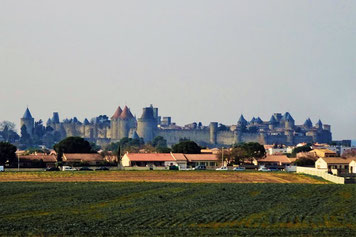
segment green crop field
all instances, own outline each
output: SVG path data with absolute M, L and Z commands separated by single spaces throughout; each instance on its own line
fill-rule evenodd
M 356 236 L 356 185 L 312 184 L 193 184 L 171 183 L 86 183 L 35 183 L 31 182 L 23 183 L 0 183 L 0 236 L 16 235 L 53 236 L 79 235 L 122 236 L 128 235 L 175 236 L 213 236 L 220 235 L 229 236 L 233 235 L 254 236 Z

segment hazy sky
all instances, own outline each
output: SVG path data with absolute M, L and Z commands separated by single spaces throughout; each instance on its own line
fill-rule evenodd
M 174 121 L 181 125 L 195 121 L 201 121 L 205 124 L 211 121 L 218 121 L 227 124 L 235 124 L 242 112 L 248 120 L 257 115 L 268 121 L 273 112 L 291 112 L 298 124 L 303 123 L 308 116 L 315 123 L 320 117 L 324 123 L 331 124 L 335 139 L 356 138 L 356 1 L 327 0 L 313 1 L 308 0 L 280 1 L 196 0 L 98 1 L 0 0 L 0 120 L 9 120 L 18 123 L 28 104 L 34 118 L 46 121 L 53 111 L 58 111 L 62 119 L 66 117 L 90 118 L 102 114 L 112 115 L 117 106 L 127 104 L 137 116 L 141 115 L 142 107 L 152 104 L 159 107 L 161 116 L 171 116 Z

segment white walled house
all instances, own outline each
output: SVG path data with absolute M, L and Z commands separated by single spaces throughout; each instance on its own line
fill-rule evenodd
M 354 159 L 349 163 L 349 173 L 354 174 L 356 174 L 356 158 L 352 158 Z
M 324 170 L 331 173 L 333 169 L 334 170 L 349 170 L 349 165 L 351 160 L 352 162 L 352 159 L 339 157 L 327 157 L 325 158 L 319 158 L 315 163 L 315 168 L 319 170 Z

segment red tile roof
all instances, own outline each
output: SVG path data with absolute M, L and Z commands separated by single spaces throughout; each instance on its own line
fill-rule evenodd
M 265 158 L 257 160 L 260 162 L 267 162 L 274 163 L 276 162 L 282 164 L 290 164 L 291 162 L 291 161 L 287 156 L 283 155 L 270 155 L 272 156 L 268 156 Z
M 133 118 L 133 116 L 130 110 L 127 106 L 125 106 L 120 116 L 121 119 L 128 119 Z
M 184 155 L 187 159 L 189 162 L 202 161 L 219 161 L 219 160 L 217 156 L 213 154 L 184 154 Z
M 171 154 L 167 153 L 129 153 L 125 154 L 127 155 L 130 161 L 175 161 Z
M 173 155 L 174 159 L 178 161 L 187 161 L 186 156 L 185 158 L 184 154 L 180 153 L 173 153 L 170 155 Z
M 111 118 L 114 119 L 118 119 L 120 116 L 122 112 L 122 110 L 120 106 L 119 106 Z
M 322 159 L 328 164 L 348 164 L 353 160 L 355 160 L 355 158 L 351 158 L 335 157 L 324 157 L 326 158 L 322 157 L 324 158 L 319 158 Z
M 56 156 L 50 155 L 19 155 L 19 159 L 22 161 L 36 161 L 36 160 L 38 161 L 43 160 L 43 162 L 47 163 L 51 162 L 55 162 L 57 161 Z
M 63 161 L 75 162 L 76 161 L 103 161 L 104 159 L 100 154 L 96 153 L 66 153 L 64 154 L 63 155 Z

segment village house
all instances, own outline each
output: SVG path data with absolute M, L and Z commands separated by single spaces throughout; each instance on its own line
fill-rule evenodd
M 135 166 L 140 167 L 160 167 L 177 166 L 178 164 L 177 160 L 173 157 L 171 153 L 126 153 L 122 158 L 122 166 L 125 167 L 131 167 Z
M 332 173 L 336 175 L 340 173 L 341 172 L 348 172 L 349 170 L 349 165 L 350 163 L 354 158 L 331 157 L 330 157 L 322 157 L 324 158 L 319 158 L 315 163 L 315 168 L 319 170 L 323 170 L 329 172 L 327 173 Z
M 268 166 L 266 167 L 275 166 L 283 166 L 290 165 L 294 159 L 292 160 L 285 155 L 268 155 L 267 157 L 259 159 L 253 159 L 253 164 L 257 166 Z
M 18 158 L 20 163 L 20 167 L 25 168 L 39 168 L 52 167 L 56 165 L 57 160 L 56 156 L 39 153 L 39 154 L 22 155 L 18 155 Z
M 96 153 L 64 153 L 62 157 L 62 161 L 67 165 L 75 166 L 90 165 L 103 165 L 105 162 L 105 160 L 100 154 Z
M 195 167 L 201 165 L 203 165 L 207 167 L 208 168 L 216 168 L 221 161 L 215 154 L 184 154 L 188 162 L 188 167 Z
M 351 158 L 352 160 L 349 164 L 349 173 L 352 174 L 356 174 L 356 158 Z
M 315 149 L 309 152 L 309 153 L 315 157 L 321 158 L 332 157 L 337 157 L 337 153 L 336 152 L 329 149 Z

